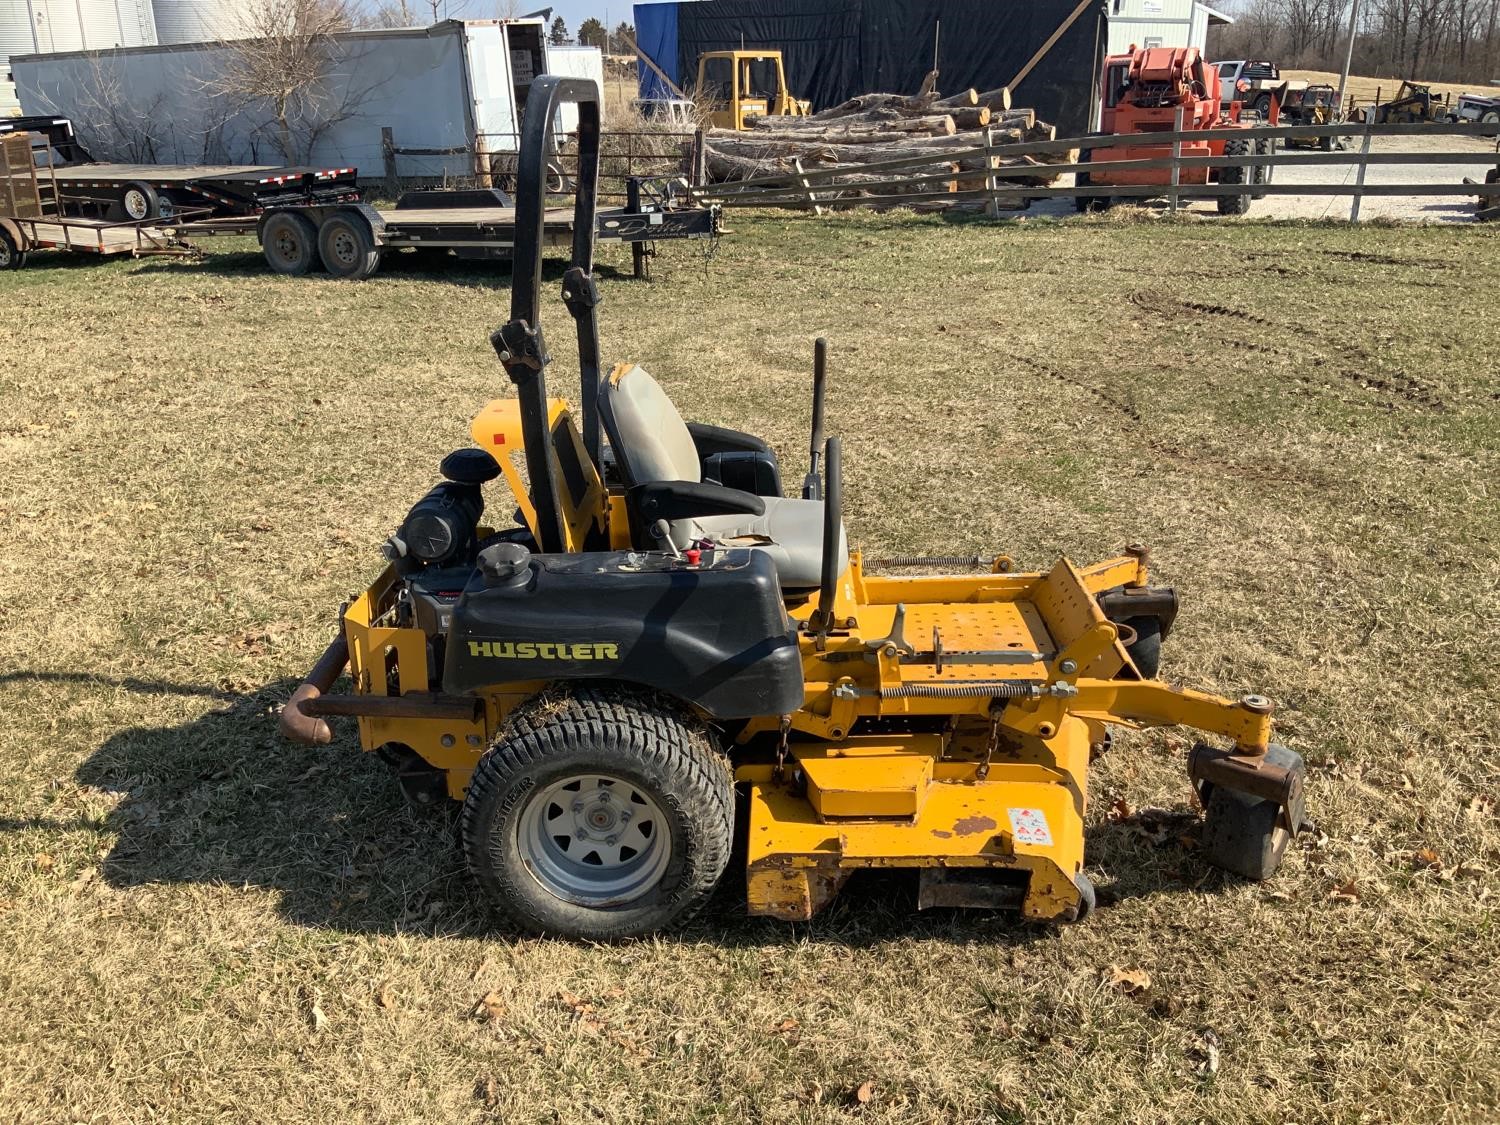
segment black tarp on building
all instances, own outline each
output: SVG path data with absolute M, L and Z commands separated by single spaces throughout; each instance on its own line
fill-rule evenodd
M 680 86 L 692 84 L 701 52 L 745 48 L 775 48 L 783 51 L 788 82 L 797 96 L 811 100 L 815 111 L 869 91 L 915 93 L 933 64 L 935 46 L 940 90 L 992 89 L 1009 83 L 1046 40 L 1072 16 L 1080 0 L 695 0 L 691 2 L 635 5 L 635 21 L 640 45 Z M 1034 107 L 1041 117 L 1057 125 L 1060 136 L 1081 134 L 1087 127 L 1096 62 L 1105 43 L 1103 0 L 1085 8 L 1012 94 L 1017 105 Z M 659 81 L 642 63 L 642 96 L 662 96 Z

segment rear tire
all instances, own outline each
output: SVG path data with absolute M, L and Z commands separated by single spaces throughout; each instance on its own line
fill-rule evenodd
M 560 710 L 521 716 L 478 762 L 464 804 L 460 829 L 470 871 L 494 907 L 523 930 L 606 942 L 641 935 L 684 923 L 705 904 L 727 866 L 733 837 L 734 788 L 727 760 L 712 747 L 703 731 L 642 694 L 584 689 L 564 701 Z
M 262 252 L 269 266 L 275 272 L 289 276 L 303 276 L 310 272 L 318 260 L 318 232 L 311 220 L 299 213 L 288 211 L 277 211 L 267 217 L 261 232 Z
M 1200 790 L 1200 797 L 1206 809 L 1200 849 L 1208 862 L 1222 869 L 1254 881 L 1266 880 L 1277 870 L 1293 834 L 1281 824 L 1281 807 L 1275 802 L 1205 783 Z M 1270 744 L 1266 757 L 1271 764 L 1305 774 L 1301 757 L 1283 746 Z M 1299 786 L 1299 798 L 1290 810 L 1291 822 L 1300 829 L 1304 817 L 1305 803 Z
M 1245 215 L 1248 211 L 1252 200 L 1249 194 L 1217 196 L 1217 207 L 1220 215 Z M 1246 173 L 1252 169 L 1242 166 L 1220 168 L 1218 183 L 1239 185 L 1247 183 Z M 1250 143 L 1243 139 L 1232 139 L 1225 143 L 1224 156 L 1245 156 L 1250 154 Z
M 21 249 L 11 232 L 0 226 L 0 270 L 18 270 L 24 268 L 28 257 L 27 252 Z
M 1272 99 L 1269 94 L 1263 94 L 1255 99 L 1251 107 L 1263 120 L 1268 118 Z
M 1489 125 L 1500 124 L 1500 110 L 1489 110 L 1482 114 L 1480 118 L 1480 123 Z
M 324 220 L 317 233 L 317 242 L 320 258 L 330 275 L 343 279 L 358 280 L 367 278 L 375 272 L 381 257 L 368 223 L 362 216 L 348 212 L 336 212 Z
M 125 185 L 121 190 L 119 206 L 127 221 L 138 222 L 156 218 L 160 213 L 160 202 L 155 189 L 145 182 L 133 181 Z

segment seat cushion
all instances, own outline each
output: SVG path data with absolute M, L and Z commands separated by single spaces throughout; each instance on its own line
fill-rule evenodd
M 817 588 L 821 580 L 821 571 L 824 506 L 822 502 L 792 498 L 764 497 L 765 510 L 762 515 L 732 515 L 701 517 L 684 523 L 690 529 L 683 539 L 708 539 L 725 546 L 753 547 L 770 554 L 776 564 L 779 582 L 784 590 L 808 590 Z M 839 546 L 839 574 L 848 566 L 847 540 L 841 527 Z
M 695 482 L 701 481 L 701 465 L 698 451 L 691 433 L 672 402 L 654 378 L 638 366 L 622 364 L 615 369 L 601 389 L 600 400 L 601 411 L 615 454 L 620 460 L 629 484 L 639 484 L 677 480 Z

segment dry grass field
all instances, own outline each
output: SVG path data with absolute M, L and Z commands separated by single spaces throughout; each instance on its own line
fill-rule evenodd
M 1089 865 L 1103 905 L 1085 925 L 1049 931 L 985 913 L 915 912 L 913 887 L 894 875 L 854 883 L 810 926 L 746 919 L 735 876 L 686 933 L 606 948 L 519 937 L 493 927 L 461 868 L 452 816 L 410 812 L 383 767 L 345 736 L 316 752 L 279 742 L 272 713 L 329 637 L 336 607 L 381 565 L 375 548 L 467 434 L 467 418 L 507 384 L 486 335 L 507 313 L 503 270 L 389 268 L 362 284 L 272 277 L 245 241 L 218 243 L 203 265 L 48 260 L 0 277 L 0 605 L 0 1120 L 22 1122 L 250 1121 L 1481 1122 L 1500 1114 L 1500 820 L 1500 442 L 1500 229 L 1097 220 L 990 225 L 896 216 L 736 216 L 708 273 L 690 248 L 668 246 L 655 284 L 633 284 L 619 250 L 606 253 L 605 356 L 641 359 L 693 418 L 764 432 L 801 476 L 813 336 L 832 338 L 831 429 L 844 435 L 846 513 L 854 541 L 881 550 L 1011 551 L 1026 565 L 1101 557 L 1138 538 L 1185 600 L 1163 673 L 1231 696 L 1258 689 L 1280 701 L 1280 735 L 1308 758 L 1313 821 L 1273 883 L 1249 886 L 1210 870 L 1193 851 L 1183 738 L 1169 731 L 1123 736 L 1091 778 Z M 553 350 L 572 337 L 558 305 Z

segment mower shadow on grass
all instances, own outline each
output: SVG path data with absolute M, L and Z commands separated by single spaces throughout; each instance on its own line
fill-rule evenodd
M 290 748 L 276 732 L 274 710 L 297 685 L 286 678 L 246 696 L 208 687 L 130 680 L 115 685 L 144 694 L 201 695 L 222 704 L 181 727 L 130 727 L 109 738 L 76 770 L 78 783 L 124 796 L 100 827 L 115 840 L 100 866 L 102 877 L 116 889 L 181 882 L 279 891 L 281 915 L 297 925 L 359 933 L 386 932 L 506 940 L 522 936 L 496 923 L 467 874 L 457 838 L 457 803 L 429 813 L 409 806 L 383 762 L 356 749 L 347 727 L 330 746 L 313 749 Z M 807 941 L 865 947 L 898 940 L 978 941 L 1015 946 L 1050 940 L 1054 931 L 993 911 L 917 910 L 914 871 L 859 871 L 829 907 L 811 923 L 791 924 L 745 916 L 744 855 L 737 854 L 709 905 L 692 923 L 662 940 L 760 947 Z M 1116 849 L 1139 847 L 1101 825 L 1100 839 L 1091 839 L 1091 862 L 1129 872 L 1134 862 L 1113 863 Z M 1171 877 L 1156 883 L 1133 876 L 1116 887 L 1116 896 L 1148 894 L 1185 884 Z

